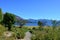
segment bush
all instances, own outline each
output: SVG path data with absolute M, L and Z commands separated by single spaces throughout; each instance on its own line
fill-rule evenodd
M 33 26 L 32 30 L 36 30 L 35 26 L 34 28 Z

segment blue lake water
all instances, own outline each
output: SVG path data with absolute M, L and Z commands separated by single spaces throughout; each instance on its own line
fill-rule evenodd
M 26 23 L 25 26 L 38 26 L 38 24 L 36 23 Z
M 23 26 L 38 26 L 38 24 L 36 23 L 27 23 Z M 15 23 L 15 26 L 21 26 L 17 23 Z

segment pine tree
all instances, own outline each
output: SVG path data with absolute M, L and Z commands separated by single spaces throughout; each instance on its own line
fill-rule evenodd
M 15 15 L 7 12 L 4 14 L 3 21 L 3 25 L 4 23 L 5 27 L 8 27 L 8 31 L 10 31 L 12 26 L 15 22 Z
M 0 7 L 0 22 L 1 22 L 3 18 L 2 9 Z

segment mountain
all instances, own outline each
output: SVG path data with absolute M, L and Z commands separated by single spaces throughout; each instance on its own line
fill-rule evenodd
M 45 26 L 52 26 L 52 20 L 44 19 L 40 19 L 41 22 L 46 23 Z
M 45 26 L 52 26 L 52 20 L 44 19 L 37 19 L 39 20 L 31 19 L 26 19 L 29 21 L 25 24 L 28 26 L 38 26 L 38 21 L 41 21 L 44 25 Z
M 38 26 L 37 22 L 39 21 L 32 19 L 27 19 L 27 23 L 24 25 L 29 26 Z
M 27 19 L 27 23 L 35 23 L 39 21 L 32 19 Z
M 36 19 L 38 20 L 32 19 L 24 19 L 18 16 L 16 16 L 16 19 L 19 20 L 27 20 L 27 24 L 26 22 L 25 26 L 38 26 L 38 21 L 41 21 L 44 25 L 42 26 L 52 26 L 52 21 L 54 20 L 42 19 Z M 60 25 L 60 21 L 57 21 L 58 24 L 56 25 Z M 19 23 L 16 23 L 16 25 L 19 25 Z
M 17 21 L 18 20 L 24 20 L 24 19 L 20 17 L 15 15 Z

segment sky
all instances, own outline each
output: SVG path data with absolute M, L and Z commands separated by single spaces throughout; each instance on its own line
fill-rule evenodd
M 7 12 L 14 14 L 21 17 L 25 19 L 47 19 L 60 20 L 60 0 L 0 0 L 0 8 L 2 8 L 2 10 L 4 13 Z

